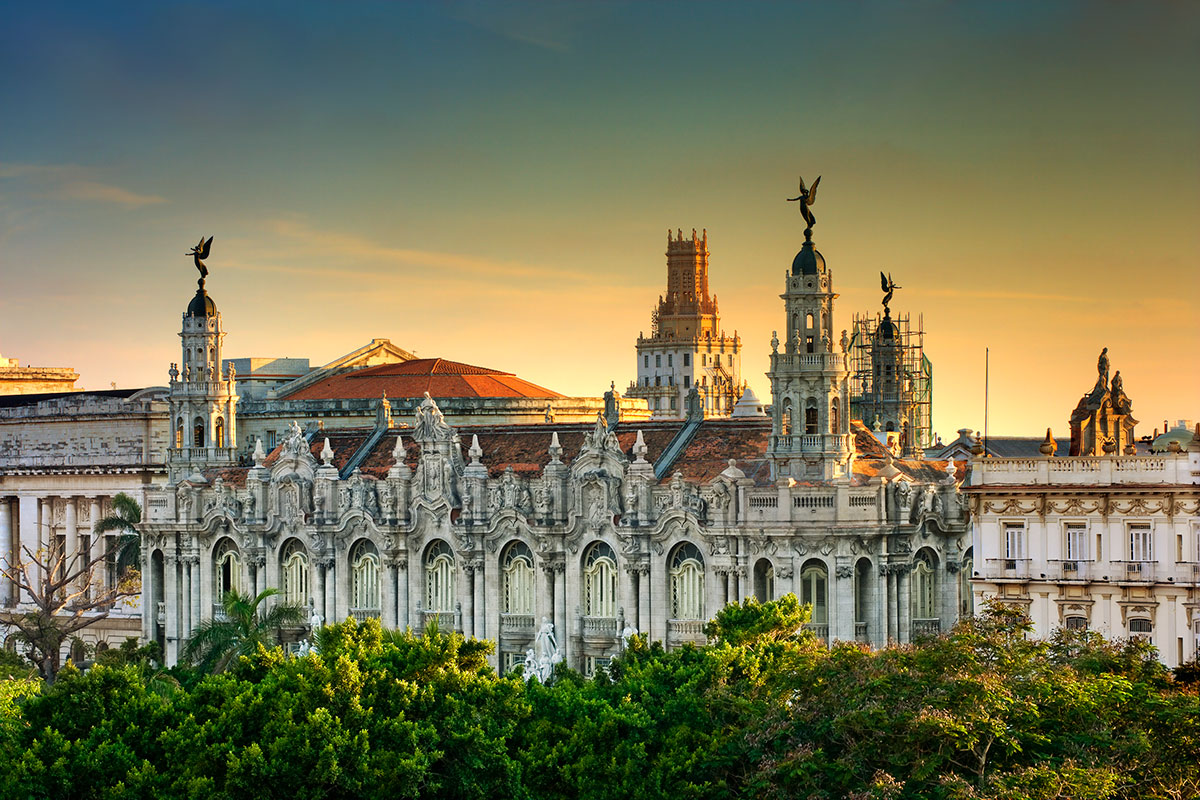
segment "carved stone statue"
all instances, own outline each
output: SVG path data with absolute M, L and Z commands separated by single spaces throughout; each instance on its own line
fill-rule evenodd
M 444 420 L 444 416 L 428 392 L 425 391 L 423 400 L 417 410 L 416 419 L 413 435 L 418 441 L 427 441 L 448 439 L 451 434 L 450 426 Z
M 924 497 L 924 507 L 923 509 L 926 514 L 937 514 L 940 510 L 940 499 L 936 487 L 931 483 L 926 489 Z
M 810 206 L 815 203 L 815 196 L 821 177 L 819 176 L 813 183 L 811 188 L 807 188 L 801 175 L 799 179 L 799 193 L 797 197 L 793 198 L 787 198 L 789 202 L 799 202 L 800 212 L 806 224 L 806 235 L 811 235 L 811 231 L 814 226 L 816 221 L 815 217 L 811 211 Z

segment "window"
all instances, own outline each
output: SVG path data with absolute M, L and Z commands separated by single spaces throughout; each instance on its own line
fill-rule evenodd
M 175 446 L 178 450 L 183 447 L 184 431 L 185 427 L 183 418 L 181 416 L 177 421 L 175 433 Z
M 351 552 L 351 565 L 352 593 L 351 604 L 353 610 L 366 611 L 378 613 L 381 607 L 379 579 L 380 573 L 380 561 L 375 546 L 367 539 L 357 541 Z
M 806 339 L 806 353 L 814 353 L 814 337 L 808 336 Z
M 667 362 L 668 367 L 672 367 L 673 365 L 673 354 L 669 354 L 668 353 L 667 358 L 668 364 Z
M 691 381 L 690 376 L 685 375 L 683 381 L 684 379 L 684 388 L 690 388 L 691 384 Z
M 1150 620 L 1143 618 L 1134 618 L 1129 620 L 1128 627 L 1131 636 L 1143 636 L 1148 637 L 1152 632 L 1152 625 Z
M 214 558 L 215 586 L 218 603 L 229 591 L 240 591 L 241 568 L 240 555 L 235 545 L 228 539 L 224 539 L 217 547 Z
M 865 558 L 858 561 L 855 572 L 855 623 L 866 623 L 867 619 L 869 582 L 871 573 L 871 562 Z
M 839 432 L 839 417 L 838 404 L 836 398 L 831 402 L 830 409 L 830 434 L 836 434 Z
M 766 559 L 760 559 L 756 564 L 754 570 L 754 590 L 756 599 L 760 602 L 767 602 L 775 599 L 775 571 L 770 561 Z
M 931 557 L 928 552 L 923 550 L 917 556 L 914 560 L 913 569 L 913 577 L 911 582 L 912 602 L 913 619 L 931 619 L 937 617 L 935 598 L 936 594 L 936 578 Z
M 1147 562 L 1153 560 L 1153 547 L 1151 529 L 1150 524 L 1138 524 L 1129 525 L 1129 560 L 1136 562 Z
M 273 430 L 267 432 L 267 443 L 266 448 L 268 452 L 274 449 L 277 444 L 277 432 Z
M 828 625 L 827 586 L 827 569 L 822 563 L 810 562 L 801 572 L 801 602 L 810 605 L 812 609 L 810 623 L 816 625 Z
M 1065 542 L 1064 554 L 1067 561 L 1083 561 L 1088 559 L 1087 550 L 1087 528 L 1085 523 L 1066 523 L 1064 528 Z
M 1022 560 L 1025 556 L 1024 537 L 1024 523 L 1004 523 L 1004 534 L 1005 560 L 1010 561 Z M 1006 564 L 1006 568 L 1015 568 L 1015 564 L 1011 567 Z
M 656 354 L 655 359 L 655 366 L 657 367 L 661 367 L 661 355 Z
M 222 417 L 218 417 L 215 423 L 214 430 L 214 443 L 216 447 L 221 448 L 225 447 L 225 434 L 224 421 Z
M 707 355 L 705 354 L 701 354 L 701 365 L 706 367 L 707 363 Z
M 704 619 L 704 567 L 703 556 L 695 545 L 685 542 L 676 547 L 669 562 L 670 573 L 671 618 L 676 619 Z
M 683 366 L 690 366 L 690 353 L 683 353 Z
M 673 375 L 668 375 L 667 378 L 667 382 L 668 386 L 672 386 L 674 385 L 673 380 Z
M 610 546 L 602 542 L 596 542 L 589 547 L 584 556 L 584 592 L 583 603 L 585 615 L 597 617 L 615 617 L 617 578 L 615 554 Z
M 661 377 L 656 375 L 654 378 L 654 385 L 657 387 L 661 385 Z
M 509 614 L 532 615 L 534 611 L 534 572 L 532 552 L 528 546 L 520 542 L 514 542 L 507 547 L 502 558 L 503 578 L 503 598 L 502 613 Z
M 1064 621 L 1064 626 L 1066 630 L 1073 631 L 1086 631 L 1088 627 L 1087 617 L 1083 616 L 1074 615 L 1072 616 L 1067 616 Z
M 811 435 L 818 433 L 818 411 L 815 405 L 815 400 L 810 399 L 805 410 L 805 433 Z
M 297 541 L 292 539 L 285 547 L 282 553 L 281 566 L 281 579 L 280 583 L 284 601 L 290 605 L 306 606 L 310 603 L 309 590 L 309 563 L 305 548 Z
M 437 540 L 430 546 L 426 556 L 426 603 L 428 611 L 449 612 L 454 611 L 455 595 L 455 585 L 454 560 L 449 546 L 443 540 Z
M 674 395 L 670 399 L 670 410 L 676 410 L 677 406 L 677 399 Z
M 648 355 L 644 355 L 644 367 L 647 368 L 649 367 L 649 357 Z
M 202 418 L 198 417 L 194 419 L 193 428 L 193 447 L 205 447 L 205 425 Z

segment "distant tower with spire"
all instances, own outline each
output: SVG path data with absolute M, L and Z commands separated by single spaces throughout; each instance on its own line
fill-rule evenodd
M 647 399 L 653 418 L 680 418 L 686 415 L 684 399 L 692 387 L 697 388 L 705 417 L 730 415 L 745 388 L 741 378 L 740 339 L 736 332 L 730 336 L 721 331 L 717 299 L 709 294 L 707 230 L 698 235 L 694 228 L 689 239 L 681 230 L 667 235 L 667 288 L 652 315 L 650 336 L 639 335 L 637 343 L 637 381 L 628 388 L 627 396 Z

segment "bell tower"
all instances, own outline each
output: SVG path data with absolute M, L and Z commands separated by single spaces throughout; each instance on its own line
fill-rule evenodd
M 169 480 L 174 483 L 206 468 L 236 465 L 236 405 L 235 376 L 232 364 L 221 375 L 223 330 L 220 314 L 205 289 L 206 268 L 200 259 L 207 256 L 208 246 L 203 242 L 192 254 L 201 273 L 196 293 L 183 314 L 180 336 L 182 341 L 182 369 L 175 363 L 171 364 L 168 396 L 172 429 L 168 458 Z
M 849 437 L 847 343 L 843 341 L 836 352 L 833 337 L 833 301 L 839 296 L 833 291 L 832 276 L 821 253 L 815 249 L 811 234 L 815 220 L 808 208 L 814 200 L 818 181 L 807 191 L 801 181 L 801 211 L 807 223 L 804 242 L 785 278 L 785 291 L 781 296 L 785 306 L 784 342 L 773 334 L 769 378 L 771 384 L 773 428 L 767 452 L 777 481 L 825 481 L 849 479 L 852 449 Z

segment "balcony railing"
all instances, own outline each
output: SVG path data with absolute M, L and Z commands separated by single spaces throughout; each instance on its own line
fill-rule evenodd
M 584 616 L 582 619 L 582 631 L 584 636 L 609 637 L 615 637 L 617 633 L 617 621 L 615 617 Z
M 983 578 L 988 579 L 1028 579 L 1030 559 L 1024 558 L 1002 558 L 1000 559 L 987 559 L 986 563 L 988 568 Z
M 1058 561 L 1052 561 L 1052 576 L 1058 580 L 1069 581 L 1089 581 L 1091 574 L 1091 562 L 1084 560 L 1076 560 L 1069 559 Z
M 222 603 L 214 603 L 212 607 L 212 618 L 214 622 L 228 622 L 229 618 Z
M 534 616 L 532 615 L 503 613 L 501 616 L 501 621 L 500 628 L 502 633 L 520 634 L 531 633 L 534 627 Z
M 162 601 L 157 602 L 156 619 L 157 624 L 165 625 L 166 617 L 166 603 Z
M 864 622 L 855 622 L 855 640 L 859 642 L 869 642 L 868 631 L 868 623 Z
M 914 637 L 940 634 L 940 619 L 935 618 L 931 619 L 912 619 L 912 636 Z
M 454 630 L 454 612 L 448 611 L 422 611 L 423 623 L 423 627 L 428 627 L 431 622 L 435 622 L 440 631 L 447 632 Z
M 829 625 L 826 623 L 809 623 L 804 626 L 804 628 L 810 631 L 819 639 L 828 641 L 829 635 Z
M 1114 578 L 1118 581 L 1131 582 L 1154 582 L 1157 563 L 1152 561 L 1129 561 L 1113 561 Z
M 351 617 L 353 617 L 356 621 L 361 623 L 370 618 L 375 618 L 377 619 L 381 617 L 381 608 L 351 608 L 349 611 Z
M 672 638 L 679 639 L 704 639 L 704 633 L 703 629 L 705 624 L 704 620 L 684 620 L 668 619 L 668 633 Z

